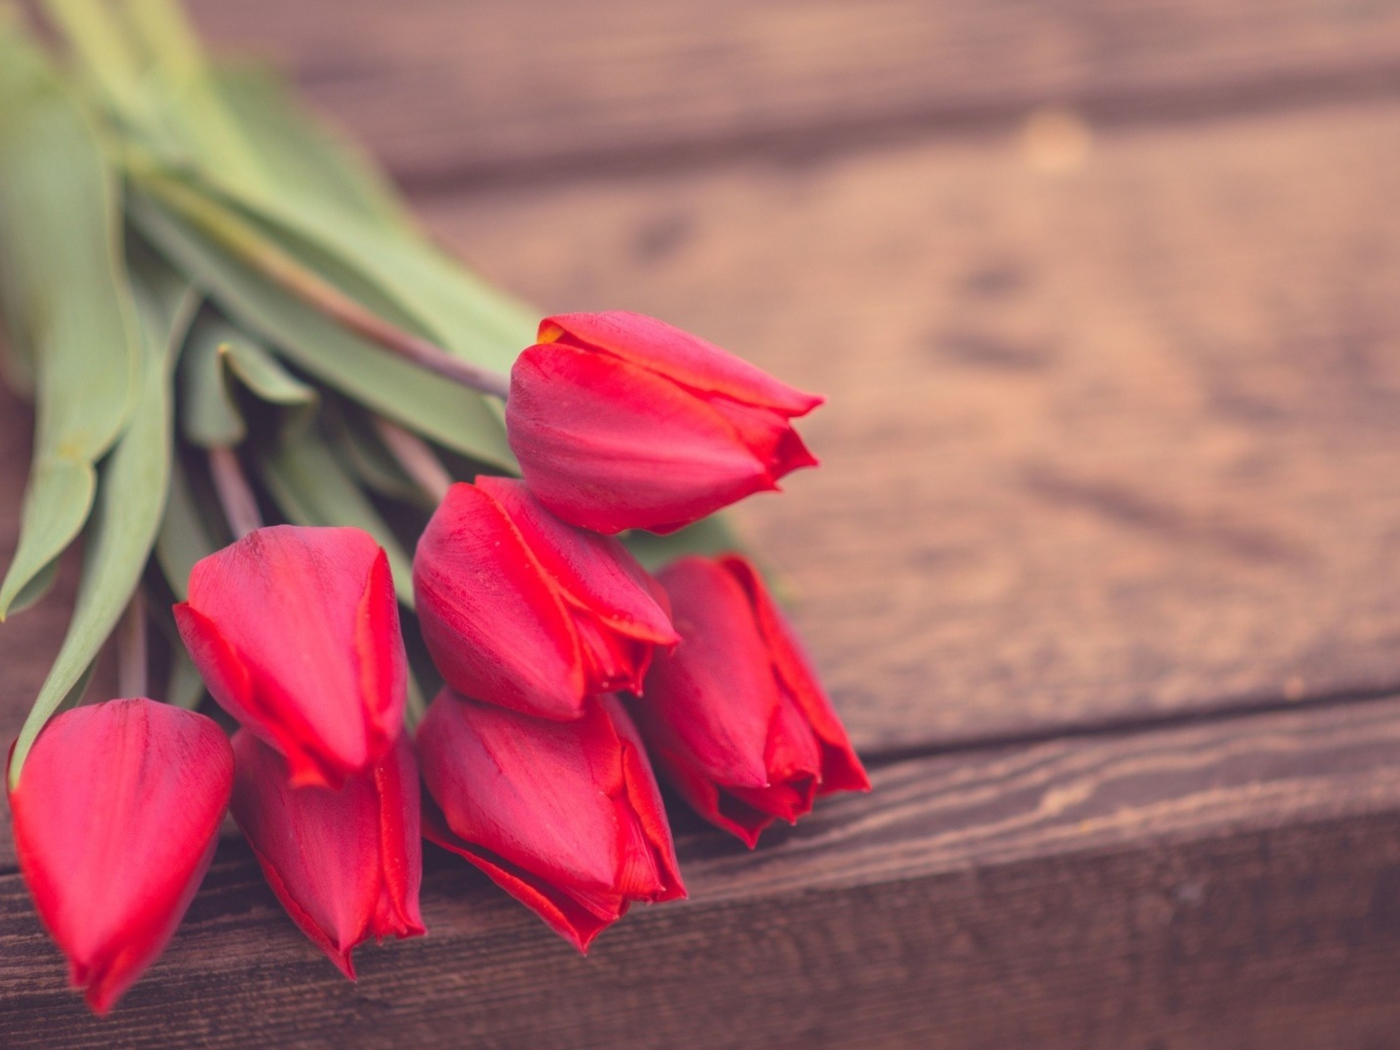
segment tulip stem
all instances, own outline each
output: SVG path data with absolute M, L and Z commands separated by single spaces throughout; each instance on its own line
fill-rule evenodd
M 425 715 L 427 706 L 421 690 L 414 675 L 410 672 L 408 676 L 407 689 L 407 700 L 405 710 L 405 729 L 412 736 Z
M 438 503 L 444 499 L 453 481 L 452 477 L 426 442 L 404 429 L 380 417 L 374 417 L 374 425 L 379 435 L 390 452 L 412 480 Z
M 286 251 L 252 223 L 210 197 L 173 178 L 151 171 L 135 171 L 142 185 L 244 263 L 340 325 L 431 372 L 485 394 L 507 400 L 510 377 L 456 357 L 436 345 L 389 322 L 355 300 Z
M 208 455 L 211 475 L 219 501 L 231 531 L 236 539 L 240 539 L 263 525 L 261 514 L 254 493 L 235 452 L 228 448 L 216 447 L 209 450 Z
M 125 698 L 144 698 L 148 690 L 148 654 L 146 613 L 143 592 L 138 586 L 131 599 L 123 619 L 118 640 L 118 694 Z

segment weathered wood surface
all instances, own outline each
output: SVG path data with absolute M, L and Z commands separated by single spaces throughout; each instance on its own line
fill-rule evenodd
M 1400 223 L 1388 205 L 1400 159 L 1400 106 L 1376 105 L 1102 136 L 1075 171 L 1046 175 L 1011 142 L 903 147 L 813 169 L 755 168 L 433 199 L 423 206 L 431 227 L 502 282 L 552 309 L 623 305 L 664 315 L 744 351 L 792 382 L 835 395 L 805 426 L 826 466 L 790 479 L 786 496 L 756 498 L 737 513 L 798 590 L 797 617 L 860 746 L 902 750 L 1239 705 L 1266 705 L 1400 688 L 1400 299 Z M 12 733 L 54 646 L 62 599 L 6 624 L 0 727 Z M 27 415 L 9 400 L 1 429 L 8 466 L 0 532 L 12 543 Z
M 875 794 L 836 801 L 752 854 L 714 834 L 682 833 L 680 847 L 690 901 L 639 910 L 601 938 L 586 961 L 455 858 L 433 852 L 423 898 L 430 937 L 359 952 L 360 983 L 350 984 L 291 926 L 240 843 L 227 844 L 169 951 L 108 1021 L 93 1020 L 64 986 L 64 973 L 15 875 L 0 878 L 0 1045 L 19 1047 L 356 1046 L 763 1048 L 778 1046 L 1297 1047 L 1386 1045 L 1400 1017 L 1393 963 L 1400 948 L 1400 700 L 1232 719 L 1189 728 L 1062 740 L 896 763 L 875 771 Z
M 790 478 L 787 496 L 755 498 L 738 509 L 763 551 L 797 584 L 799 623 L 861 746 L 904 748 L 1214 708 L 1392 689 L 1400 684 L 1400 217 L 1393 205 L 1400 162 L 1400 105 L 1389 104 L 1100 134 L 1076 169 L 1047 174 L 1017 139 L 893 148 L 813 167 L 737 166 L 724 170 L 457 196 L 424 203 L 432 227 L 498 280 L 552 309 L 623 305 L 668 317 L 748 354 L 796 384 L 833 395 L 804 427 L 825 466 Z
M 439 0 L 338 0 L 333 4 L 253 0 L 192 0 L 201 25 L 217 37 L 278 54 L 318 102 L 363 133 L 399 175 L 417 183 L 458 184 L 464 178 L 566 177 L 580 168 L 636 163 L 674 165 L 706 154 L 857 146 L 877 138 L 1004 121 L 1043 101 L 1073 102 L 1111 119 L 1143 111 L 1186 115 L 1235 106 L 1266 106 L 1392 91 L 1400 84 L 1400 10 L 1393 3 L 1319 0 L 1059 0 L 994 0 L 927 3 L 922 0 L 711 0 L 707 3 L 543 0 L 464 3 Z
M 581 962 L 519 907 L 438 854 L 426 885 L 427 940 L 363 952 L 362 983 L 351 987 L 292 929 L 240 845 L 226 845 L 172 950 L 108 1023 L 85 1017 L 21 891 L 7 834 L 0 835 L 0 1046 L 60 1045 L 913 1046 L 1371 1047 L 1394 1041 L 1400 904 L 1400 699 L 1400 663 L 1400 222 L 1392 202 L 1400 155 L 1400 7 L 1389 3 L 1245 2 L 742 3 L 268 3 L 198 3 L 204 26 L 282 56 L 312 93 L 414 185 L 428 225 L 488 275 L 549 309 L 637 307 L 694 328 L 833 400 L 804 428 L 827 464 L 738 512 L 760 551 L 794 584 L 797 618 L 878 781 L 874 795 L 836 802 L 750 856 L 697 829 L 681 835 L 690 902 L 634 913 Z M 12 736 L 56 645 L 76 577 L 70 563 L 53 599 L 0 628 L 0 731 Z M 0 554 L 13 546 L 29 414 L 0 395 Z M 1085 123 L 1020 115 L 1042 101 L 1071 102 Z

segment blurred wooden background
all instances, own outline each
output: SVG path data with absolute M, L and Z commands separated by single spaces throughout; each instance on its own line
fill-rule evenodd
M 1375 1047 L 1393 1045 L 1400 1017 L 1400 110 L 1400 4 L 1386 0 L 938 0 L 719 0 L 712 2 L 197 0 L 194 13 L 210 36 L 281 62 L 324 110 L 364 139 L 410 191 L 428 227 L 483 273 L 548 311 L 625 307 L 665 316 L 832 400 L 803 429 L 825 465 L 737 512 L 757 548 L 794 583 L 797 618 L 877 782 L 874 795 L 829 803 L 752 854 L 697 827 L 681 834 L 690 902 L 634 912 L 582 961 L 532 917 L 455 862 L 433 855 L 424 896 L 429 939 L 361 953 L 361 982 L 348 985 L 286 921 L 243 847 L 228 842 L 169 952 L 106 1023 L 84 1014 L 0 844 L 0 1042 L 7 1046 L 756 1046 Z M 51 600 L 0 628 L 0 730 L 13 735 L 59 641 L 74 573 Z M 31 417 L 8 394 L 0 402 L 0 553 L 13 547 Z

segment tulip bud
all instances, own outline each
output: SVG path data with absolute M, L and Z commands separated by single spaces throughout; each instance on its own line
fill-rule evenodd
M 191 572 L 188 600 L 173 608 L 181 636 L 212 695 L 229 714 L 289 760 L 293 783 L 337 786 L 348 775 L 368 770 L 383 757 L 401 730 L 407 693 L 407 665 L 390 571 L 385 554 L 368 534 L 355 528 L 311 528 L 282 525 L 259 529 L 196 564 Z
M 506 416 L 508 438 L 528 484 L 544 505 L 565 521 L 603 533 L 640 528 L 662 533 L 674 531 L 755 492 L 778 489 L 777 481 L 794 469 L 818 464 L 791 426 L 790 418 L 804 416 L 825 399 L 796 390 L 716 346 L 655 319 L 626 311 L 554 316 L 541 321 L 537 344 L 522 351 L 513 367 Z
M 424 813 L 424 837 L 466 858 L 583 952 L 597 934 L 624 915 L 632 901 L 656 902 L 685 897 L 669 828 L 650 764 L 630 719 L 612 696 L 590 703 L 582 717 L 569 723 L 543 720 L 458 696 L 445 688 L 431 706 L 417 734 L 424 780 L 438 808 Z
M 73 709 L 56 716 L 40 733 L 23 766 L 19 785 L 9 795 L 15 844 L 22 873 L 43 922 L 68 958 L 72 986 L 85 989 L 90 1009 L 103 1015 L 160 955 L 186 911 L 212 859 L 232 784 L 233 756 L 223 731 L 210 718 L 143 698 L 115 700 Z
M 680 558 L 657 577 L 670 595 L 675 625 L 683 639 L 672 655 L 659 654 L 647 678 L 645 698 L 629 700 L 629 706 L 658 770 L 702 817 L 754 846 L 762 830 L 779 817 L 791 823 L 811 809 L 814 797 L 838 791 L 868 791 L 871 786 L 843 728 L 791 628 L 773 602 L 756 571 L 746 560 L 732 554 L 714 561 L 697 557 Z
M 418 542 L 414 565 L 416 603 L 425 644 L 449 687 L 460 693 L 547 719 L 579 718 L 588 698 L 617 689 L 639 690 L 654 649 L 676 644 L 660 589 L 618 541 L 569 526 L 544 510 L 523 482 L 483 476 L 475 485 L 453 485 Z
M 425 932 L 419 908 L 421 873 L 420 813 L 421 791 L 411 743 L 403 734 L 373 769 L 347 777 L 340 788 L 291 785 L 287 760 L 246 730 L 239 730 L 233 741 L 236 769 L 232 806 L 234 817 L 250 844 L 272 889 L 295 923 L 352 980 L 356 979 L 351 951 L 369 938 L 422 936 Z

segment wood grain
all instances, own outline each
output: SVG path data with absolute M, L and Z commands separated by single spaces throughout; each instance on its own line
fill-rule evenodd
M 809 166 L 746 164 L 666 177 L 584 180 L 571 186 L 462 195 L 424 204 L 430 224 L 487 274 L 550 310 L 626 307 L 660 315 L 739 351 L 795 384 L 831 395 L 803 427 L 825 466 L 789 478 L 786 496 L 753 498 L 737 510 L 761 553 L 784 571 L 798 594 L 797 619 L 860 745 L 878 750 L 1051 732 L 1056 728 L 1381 691 L 1400 686 L 1400 258 L 1393 185 L 1400 163 L 1400 105 L 1379 104 L 1123 132 L 1094 130 L 1080 157 L 1058 170 L 1025 138 L 895 148 Z
M 833 399 L 805 428 L 827 465 L 739 511 L 761 555 L 786 573 L 800 625 L 875 773 L 874 794 L 832 801 L 752 854 L 679 818 L 689 902 L 637 911 L 581 961 L 527 913 L 446 854 L 432 853 L 423 900 L 430 938 L 361 952 L 361 983 L 348 985 L 283 916 L 243 844 L 229 838 L 171 949 L 107 1022 L 91 1018 L 69 991 L 0 834 L 0 1046 L 611 1047 L 1380 1047 L 1394 1042 L 1400 923 L 1400 697 L 1400 668 L 1400 223 L 1392 204 L 1400 147 L 1400 8 L 1318 0 L 1062 0 L 654 3 L 281 3 L 195 1 L 197 16 L 217 37 L 268 50 L 414 187 L 432 229 L 489 275 L 551 310 L 630 306 L 682 323 Z M 56 648 L 77 577 L 71 559 L 51 600 L 0 628 L 0 734 L 12 735 Z M 30 415 L 0 393 L 0 555 L 13 548 Z M 1058 116 L 1019 117 L 1046 101 L 1070 106 Z
M 1390 91 L 1400 85 L 1400 11 L 1393 4 L 1315 0 L 1058 0 L 1055 4 L 1022 0 L 713 0 L 709 3 L 541 0 L 506 3 L 453 3 L 442 0 L 340 0 L 333 6 L 272 0 L 193 0 L 200 25 L 215 37 L 278 55 L 315 100 L 369 140 L 397 173 L 416 182 L 568 174 L 641 156 L 664 165 L 714 152 L 854 146 L 880 136 L 1007 120 L 1043 102 L 1075 103 L 1116 119 L 1138 113 L 1197 112 Z
M 423 903 L 429 938 L 360 952 L 360 983 L 346 983 L 282 916 L 243 845 L 227 842 L 175 942 L 109 1021 L 93 1020 L 63 985 L 64 973 L 15 876 L 0 876 L 0 1042 L 11 1048 L 51 1045 L 57 1032 L 70 1047 L 187 1046 L 382 1047 L 431 1044 L 494 1047 L 669 1047 L 874 1046 L 1267 1047 L 1375 1045 L 1400 1017 L 1393 991 L 1393 963 L 1400 941 L 1400 700 L 1226 720 L 1185 729 L 1095 737 L 897 763 L 875 771 L 876 793 L 832 802 L 796 829 L 768 840 L 753 855 L 716 833 L 686 832 L 679 843 L 690 901 L 637 911 L 581 959 L 519 907 L 445 853 L 431 856 Z

